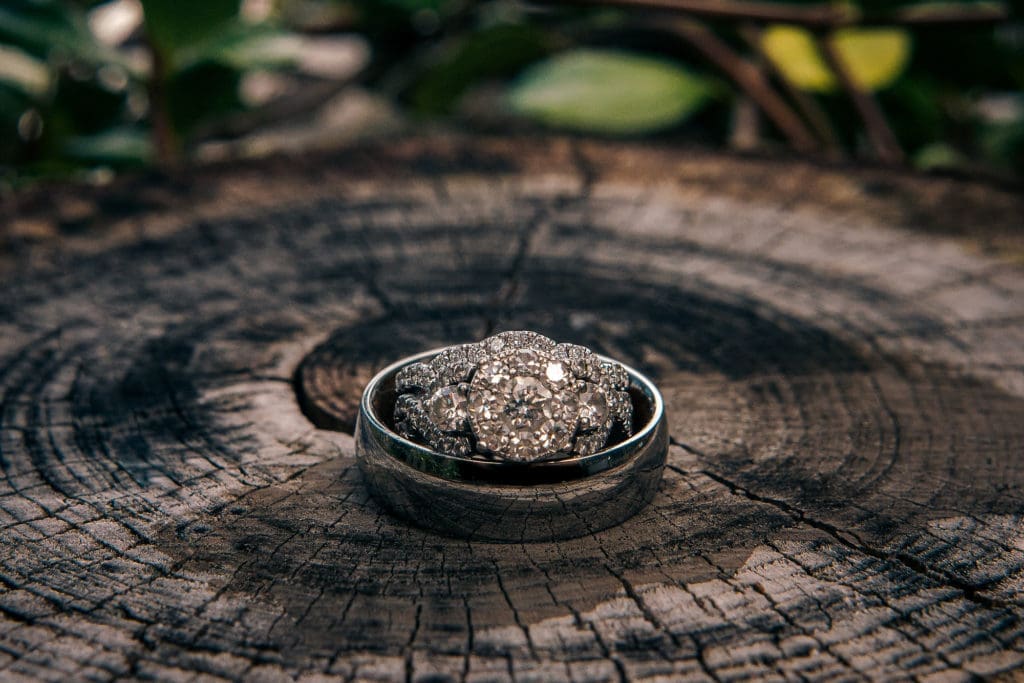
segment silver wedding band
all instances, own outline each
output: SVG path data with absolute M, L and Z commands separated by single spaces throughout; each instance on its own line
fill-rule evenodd
M 389 512 L 418 526 L 449 536 L 500 542 L 520 542 L 565 539 L 594 533 L 627 520 L 651 501 L 657 490 L 667 456 L 668 438 L 663 399 L 655 384 L 639 372 L 619 363 L 629 377 L 628 393 L 633 407 L 632 436 L 590 454 L 536 462 L 517 462 L 443 453 L 399 435 L 394 427 L 395 378 L 404 368 L 428 360 L 446 349 L 437 349 L 403 359 L 380 371 L 367 385 L 362 396 L 356 428 L 356 452 L 360 468 L 373 495 Z M 602 362 L 616 362 L 599 355 Z

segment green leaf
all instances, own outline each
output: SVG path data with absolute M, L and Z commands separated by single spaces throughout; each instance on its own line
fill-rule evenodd
M 100 44 L 91 33 L 83 13 L 79 8 L 54 0 L 4 0 L 0 5 L 0 42 L 13 46 L 37 58 L 47 59 L 57 51 L 67 56 L 95 63 L 112 60 L 113 51 Z
M 712 95 L 712 87 L 708 81 L 671 62 L 614 50 L 577 49 L 541 62 L 525 72 L 509 93 L 509 103 L 514 111 L 553 126 L 606 134 L 638 134 L 665 129 L 682 121 L 697 111 Z
M 970 107 L 966 101 L 956 103 L 960 98 L 955 92 L 946 90 L 944 84 L 938 83 L 929 75 L 917 75 L 909 74 L 879 96 L 879 103 L 887 115 L 898 140 L 908 149 L 915 149 L 939 140 L 948 139 L 953 132 L 946 113 L 949 108 Z
M 132 166 L 143 165 L 152 161 L 152 147 L 150 138 L 145 131 L 136 128 L 118 127 L 90 136 L 79 136 L 68 139 L 64 145 L 63 151 L 66 156 L 84 162 L 108 164 L 118 166 Z
M 219 64 L 207 61 L 172 76 L 167 83 L 167 99 L 169 113 L 175 129 L 182 137 L 186 136 L 197 127 L 229 112 L 239 110 L 243 108 L 238 95 L 240 72 L 235 69 Z
M 836 31 L 830 36 L 839 58 L 849 71 L 853 81 L 866 90 L 873 91 L 882 89 L 890 85 L 901 75 L 909 61 L 911 46 L 910 35 L 902 29 L 890 28 L 843 28 Z M 785 25 L 775 25 L 766 29 L 762 36 L 761 49 L 789 81 L 801 89 L 821 93 L 833 92 L 839 87 L 838 82 L 815 43 L 811 33 L 802 28 Z
M 935 142 L 920 148 L 913 156 L 913 165 L 920 170 L 929 171 L 943 169 L 954 169 L 967 164 L 964 155 L 951 145 L 943 142 Z
M 258 68 L 268 69 L 285 67 L 297 63 L 302 56 L 303 46 L 301 37 L 296 34 L 280 30 L 266 24 L 248 24 L 236 21 L 225 25 L 216 33 L 210 35 L 202 41 L 179 50 L 174 61 L 176 70 L 183 71 L 205 62 L 212 62 L 242 71 Z
M 222 30 L 238 16 L 239 0 L 141 0 L 143 8 L 147 35 L 163 58 L 172 65 L 176 63 L 180 52 L 194 48 Z
M 410 98 L 415 109 L 419 112 L 437 114 L 448 112 L 466 89 L 481 79 L 510 76 L 547 53 L 547 36 L 535 26 L 516 24 L 503 24 L 481 30 L 467 36 L 447 58 L 440 61 L 422 75 L 414 87 Z

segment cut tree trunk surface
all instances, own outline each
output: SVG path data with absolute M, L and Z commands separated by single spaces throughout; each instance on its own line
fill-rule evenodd
M 396 141 L 331 157 L 224 166 L 122 181 L 103 189 L 57 187 L 9 198 L 0 214 L 0 615 L 0 679 L 516 680 L 955 679 L 1014 673 L 1024 666 L 1024 271 L 1018 264 L 1023 198 L 1005 190 L 954 180 L 579 140 L 443 138 Z M 666 394 L 672 444 L 663 484 L 652 505 L 620 526 L 571 542 L 492 545 L 447 539 L 394 520 L 369 497 L 355 464 L 351 432 L 361 385 L 383 364 L 424 349 L 524 327 L 588 346 L 646 371 Z

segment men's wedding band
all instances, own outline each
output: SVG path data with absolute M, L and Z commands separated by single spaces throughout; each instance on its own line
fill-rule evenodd
M 396 401 L 408 384 L 400 384 L 411 368 L 423 365 L 456 346 L 406 357 L 379 372 L 366 386 L 361 400 L 356 429 L 356 453 L 361 470 L 373 495 L 388 511 L 416 525 L 447 535 L 489 541 L 514 542 L 554 540 L 587 535 L 623 522 L 648 504 L 656 493 L 666 459 L 668 440 L 663 399 L 653 382 L 635 370 L 603 356 L 592 354 L 603 368 L 621 368 L 620 385 L 624 399 L 629 401 L 630 424 L 615 426 L 618 437 L 597 451 L 562 453 L 536 460 L 514 459 L 495 454 L 442 452 L 428 443 L 419 443 L 399 433 L 396 423 Z M 589 425 L 574 423 L 577 435 L 590 433 L 582 430 Z

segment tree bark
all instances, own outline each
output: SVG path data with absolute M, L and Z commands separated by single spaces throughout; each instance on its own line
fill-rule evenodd
M 1019 672 L 1024 665 L 1024 345 L 1023 198 L 1008 190 L 959 180 L 569 139 L 453 138 L 399 140 L 329 156 L 211 167 L 120 181 L 107 188 L 54 187 L 18 194 L 0 209 L 0 679 L 507 680 L 963 679 Z M 523 327 L 592 347 L 649 373 L 666 394 L 672 444 L 663 485 L 651 506 L 619 527 L 568 542 L 508 545 L 450 540 L 391 519 L 368 495 L 354 462 L 351 431 L 361 386 L 378 367 L 419 350 Z

